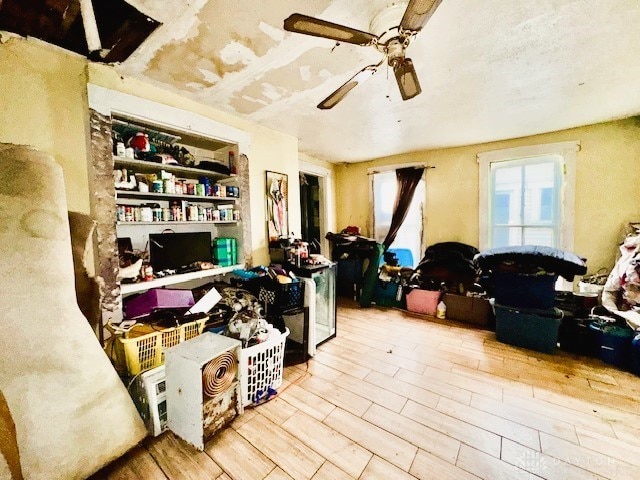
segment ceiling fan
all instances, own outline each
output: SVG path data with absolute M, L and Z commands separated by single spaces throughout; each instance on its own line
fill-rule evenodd
M 422 92 L 412 60 L 404 55 L 411 41 L 422 28 L 440 5 L 443 0 L 410 0 L 399 22 L 400 14 L 406 2 L 394 2 L 378 14 L 371 23 L 371 30 L 382 32 L 377 35 L 301 14 L 297 13 L 291 15 L 284 22 L 284 29 L 291 32 L 326 38 L 341 42 L 364 46 L 373 46 L 385 55 L 378 64 L 366 66 L 316 106 L 320 109 L 330 109 L 342 100 L 352 89 L 372 76 L 385 61 L 393 70 L 403 100 L 409 100 Z

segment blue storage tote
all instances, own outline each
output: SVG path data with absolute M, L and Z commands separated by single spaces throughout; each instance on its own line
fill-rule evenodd
M 514 308 L 495 304 L 496 320 L 496 337 L 498 341 L 512 345 L 552 354 L 556 348 L 558 340 L 558 330 L 564 314 L 559 309 L 541 310 Z
M 625 326 L 621 326 L 610 323 L 594 322 L 589 327 L 597 332 L 599 340 L 599 355 L 601 360 L 606 363 L 622 368 L 628 368 L 631 364 L 632 346 L 632 342 L 635 332 L 631 329 Z
M 401 308 L 403 306 L 402 297 L 402 290 L 399 283 L 395 282 L 388 282 L 378 281 L 376 285 L 375 296 L 375 302 L 377 306 L 390 307 L 397 307 Z
M 631 371 L 636 374 L 640 376 L 640 332 L 636 332 L 636 335 L 632 341 L 631 366 Z
M 493 287 L 493 292 L 496 303 L 500 305 L 533 309 L 553 309 L 555 304 L 555 284 L 557 280 L 557 275 L 549 274 L 536 275 L 524 274 L 513 272 L 497 272 L 492 275 Z

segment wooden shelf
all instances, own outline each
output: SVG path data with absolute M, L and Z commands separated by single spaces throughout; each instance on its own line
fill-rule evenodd
M 119 165 L 147 171 L 156 171 L 163 170 L 178 175 L 195 177 L 200 176 L 206 176 L 210 178 L 213 178 L 223 183 L 226 181 L 235 180 L 238 175 L 228 175 L 208 170 L 191 167 L 186 167 L 179 165 L 163 164 L 149 161 L 134 159 L 126 157 L 113 156 L 115 165 Z
M 244 268 L 243 264 L 239 264 L 226 267 L 219 267 L 207 270 L 201 270 L 182 274 L 178 274 L 155 279 L 150 281 L 127 284 L 120 284 L 120 290 L 123 295 L 145 291 L 151 289 L 170 285 L 174 285 L 204 278 L 212 277 L 229 273 L 235 270 Z
M 227 225 L 233 225 L 239 223 L 239 220 L 232 220 L 230 221 L 155 221 L 149 222 L 137 221 L 125 222 L 119 221 L 115 223 L 119 226 L 126 225 L 138 226 L 136 225 L 181 225 L 204 224 Z
M 136 198 L 161 200 L 180 199 L 189 200 L 194 203 L 199 202 L 215 203 L 218 202 L 232 202 L 234 203 L 239 200 L 237 197 L 220 197 L 196 195 L 174 194 L 166 193 L 144 192 L 129 190 L 116 190 L 116 198 Z

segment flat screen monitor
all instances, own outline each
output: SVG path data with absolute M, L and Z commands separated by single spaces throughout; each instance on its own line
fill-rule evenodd
M 167 269 L 177 269 L 197 261 L 201 261 L 212 262 L 212 254 L 211 245 L 212 241 L 211 232 L 194 232 L 192 233 L 174 233 L 152 234 L 149 235 L 150 262 L 155 272 Z

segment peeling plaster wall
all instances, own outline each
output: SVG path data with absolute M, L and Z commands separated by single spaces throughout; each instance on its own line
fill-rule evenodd
M 0 142 L 29 145 L 53 156 L 63 169 L 67 200 L 69 210 L 89 214 L 90 208 L 87 163 L 88 111 L 87 113 L 85 58 L 33 39 L 11 38 L 5 43 L 0 44 Z
M 444 241 L 458 241 L 477 246 L 479 235 L 478 225 L 479 191 L 478 166 L 475 155 L 480 152 L 530 145 L 577 140 L 582 143 L 577 158 L 574 245 L 575 252 L 587 258 L 590 273 L 602 267 L 611 268 L 614 263 L 621 232 L 627 222 L 640 220 L 640 117 L 629 119 L 507 141 L 456 148 L 418 152 L 379 159 L 365 163 L 344 165 L 336 167 L 338 229 L 348 225 L 360 225 L 366 235 L 371 232 L 369 221 L 369 180 L 366 169 L 378 166 L 416 162 L 423 162 L 436 168 L 427 172 L 426 205 L 425 217 L 427 245 Z

